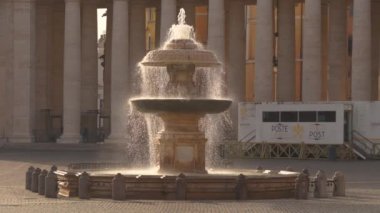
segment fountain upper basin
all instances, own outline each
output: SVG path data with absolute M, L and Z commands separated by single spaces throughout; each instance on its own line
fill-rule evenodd
M 218 60 L 213 52 L 205 50 L 200 47 L 191 39 L 173 39 L 165 45 L 163 49 L 159 49 L 151 51 L 145 56 L 141 63 L 142 65 L 147 66 L 167 66 L 173 64 L 192 64 L 196 67 L 214 67 L 221 66 L 221 64 Z
M 131 99 L 132 104 L 136 107 L 138 111 L 146 113 L 171 112 L 194 113 L 199 113 L 210 114 L 219 113 L 223 112 L 229 108 L 232 102 L 231 100 L 225 99 L 169 99 L 147 99 L 140 98 L 136 99 Z
M 204 50 L 184 49 L 169 49 L 165 50 L 154 50 L 148 53 L 141 63 L 142 65 L 147 66 L 167 66 L 171 64 L 193 64 L 197 67 L 216 67 L 221 65 L 220 63 L 212 52 Z

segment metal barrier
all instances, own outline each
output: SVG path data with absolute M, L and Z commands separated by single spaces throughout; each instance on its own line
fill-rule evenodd
M 353 147 L 361 152 L 361 154 L 365 155 L 367 158 L 376 159 L 380 159 L 380 143 L 376 143 L 372 141 L 363 135 L 359 132 L 355 130 L 353 130 L 352 133 L 353 143 Z
M 296 144 L 288 144 L 268 143 L 264 142 L 258 143 L 250 143 L 249 146 L 245 143 L 229 141 L 223 145 L 225 158 L 281 158 L 304 159 L 325 159 L 329 158 L 329 153 L 330 145 L 306 144 L 302 143 Z M 357 156 L 349 146 L 343 144 L 336 147 L 336 159 L 357 159 Z

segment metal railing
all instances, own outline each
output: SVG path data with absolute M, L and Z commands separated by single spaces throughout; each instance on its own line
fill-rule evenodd
M 354 148 L 356 148 L 362 151 L 367 157 L 372 158 L 380 158 L 380 143 L 376 143 L 372 141 L 363 135 L 359 132 L 353 129 L 352 134 Z
M 249 151 L 251 149 L 254 144 L 254 140 L 256 137 L 256 129 L 253 130 L 247 134 L 240 140 L 239 139 L 238 143 L 242 144 L 242 151 L 245 152 Z
M 256 135 L 256 129 L 253 129 L 252 131 L 247 134 L 241 139 L 240 138 L 239 142 L 254 142 L 251 140 L 255 139 Z

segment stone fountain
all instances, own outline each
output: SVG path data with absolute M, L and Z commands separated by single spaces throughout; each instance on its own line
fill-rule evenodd
M 169 36 L 171 36 L 162 49 L 154 50 L 148 53 L 141 63 L 141 66 L 146 66 L 153 67 L 153 69 L 142 69 L 146 72 L 157 72 L 156 67 L 164 67 L 169 77 L 163 98 L 152 97 L 150 98 L 140 98 L 132 99 L 131 102 L 138 111 L 145 113 L 151 113 L 156 115 L 162 119 L 164 128 L 159 134 L 158 140 L 159 152 L 158 150 L 160 172 L 175 172 L 206 173 L 205 166 L 205 145 L 207 141 L 204 133 L 199 130 L 199 120 L 207 114 L 216 113 L 220 113 L 228 109 L 231 103 L 229 99 L 200 98 L 202 91 L 198 90 L 194 81 L 196 69 L 201 68 L 205 68 L 206 72 L 220 71 L 220 69 L 206 69 L 209 67 L 221 67 L 221 63 L 217 59 L 214 53 L 203 49 L 201 45 L 196 42 L 193 37 L 193 29 L 184 22 L 184 12 L 182 9 L 179 15 L 179 24 L 172 27 Z
M 229 108 L 231 101 L 222 97 L 204 93 L 205 87 L 200 87 L 196 79 L 203 78 L 198 75 L 200 70 L 205 73 L 222 71 L 222 66 L 213 52 L 206 50 L 194 40 L 193 28 L 185 24 L 185 12 L 181 9 L 178 25 L 174 25 L 170 31 L 168 40 L 162 48 L 149 52 L 141 62 L 143 75 L 153 74 L 153 82 L 156 82 L 156 87 L 149 85 L 151 92 L 130 100 L 135 109 L 145 114 L 153 114 L 162 120 L 163 126 L 155 138 L 151 138 L 157 148 L 159 171 L 150 169 L 137 170 L 121 164 L 73 164 L 66 170 L 58 170 L 54 172 L 57 176 L 58 195 L 66 197 L 127 199 L 164 199 L 168 200 L 177 199 L 197 200 L 204 199 L 254 199 L 285 198 L 296 197 L 296 179 L 299 172 L 265 170 L 261 168 L 257 170 L 205 170 L 205 153 L 207 140 L 204 132 L 200 130 L 199 126 L 200 119 L 208 114 L 215 114 L 223 112 Z M 166 76 L 165 81 L 154 81 L 162 75 Z M 160 75 L 154 75 L 160 71 Z

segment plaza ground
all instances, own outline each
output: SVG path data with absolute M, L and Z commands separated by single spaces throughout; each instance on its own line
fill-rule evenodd
M 53 163 L 62 168 L 70 163 L 81 162 L 118 162 L 127 160 L 123 152 L 115 152 L 94 150 L 78 149 L 56 150 L 58 149 L 26 151 L 22 149 L 16 150 L 0 149 L 0 213 L 17 212 L 17 213 L 28 212 L 131 212 L 293 212 L 342 212 L 346 213 L 353 212 L 380 212 L 380 161 L 338 161 L 316 160 L 296 160 L 280 159 L 272 160 L 250 159 L 235 159 L 229 167 L 240 168 L 255 168 L 259 166 L 270 169 L 283 169 L 289 166 L 298 171 L 307 168 L 313 176 L 318 169 L 323 169 L 330 178 L 335 170 L 340 170 L 345 174 L 347 183 L 346 197 L 331 197 L 325 199 L 316 199 L 311 196 L 308 200 L 283 199 L 277 200 L 228 201 L 171 201 L 137 200 L 118 201 L 99 199 L 82 200 L 73 198 L 48 199 L 24 189 L 24 181 L 25 172 L 30 165 L 48 169 Z

